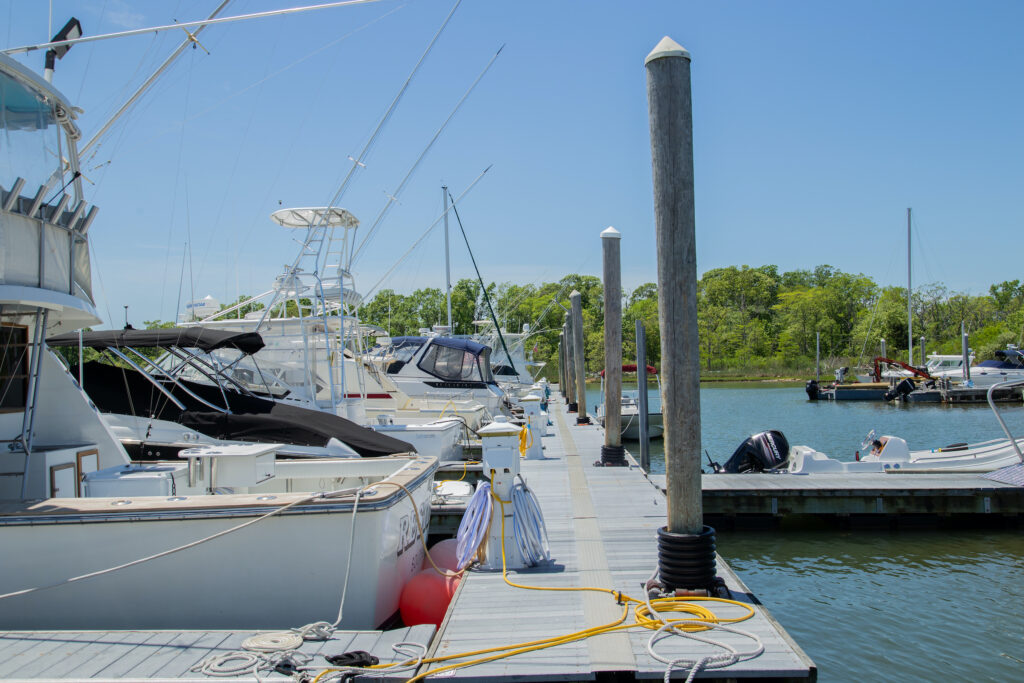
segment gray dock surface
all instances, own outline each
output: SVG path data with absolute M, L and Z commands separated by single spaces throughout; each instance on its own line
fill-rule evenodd
M 560 401 L 551 400 L 554 436 L 543 438 L 546 460 L 521 460 L 522 474 L 542 505 L 550 539 L 553 565 L 512 573 L 509 577 L 516 583 L 542 587 L 595 586 L 610 588 L 635 597 L 642 597 L 641 584 L 650 577 L 657 564 L 656 529 L 666 523 L 665 497 L 635 468 L 595 468 L 592 463 L 599 459 L 603 436 L 600 426 L 570 426 Z M 553 592 L 508 587 L 499 572 L 472 571 L 463 580 L 447 619 L 440 627 L 435 657 L 537 640 L 614 622 L 624 611 L 610 595 L 594 592 Z M 464 681 L 535 681 L 615 679 L 661 679 L 667 666 L 648 655 L 647 644 L 654 631 L 638 627 L 443 673 L 444 677 Z M 754 606 L 755 616 L 736 627 L 757 634 L 766 649 L 761 655 L 722 669 L 703 671 L 699 679 L 815 680 L 815 666 L 720 558 L 717 571 L 726 581 L 735 599 Z M 697 659 L 723 650 L 697 641 L 671 636 L 658 644 L 655 651 L 669 659 Z M 714 630 L 700 635 L 726 642 L 740 650 L 751 648 L 751 639 Z M 709 605 L 722 617 L 738 616 L 745 610 L 731 606 Z M 673 677 L 686 678 L 678 668 Z
M 113 681 L 257 681 L 252 674 L 229 677 L 208 677 L 192 669 L 209 657 L 241 650 L 242 641 L 260 631 L 48 631 L 44 632 L 0 632 L 0 680 L 9 681 Z M 299 651 L 312 657 L 309 666 L 330 667 L 322 655 L 334 655 L 355 650 L 364 650 L 374 653 L 385 663 L 405 659 L 392 652 L 392 644 L 408 641 L 428 644 L 436 629 L 431 625 L 383 631 L 338 631 L 329 641 L 306 641 Z M 258 680 L 295 680 L 288 676 L 263 671 Z

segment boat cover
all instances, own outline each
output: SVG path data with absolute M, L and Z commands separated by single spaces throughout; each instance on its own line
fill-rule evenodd
M 82 343 L 85 347 L 99 349 L 133 347 L 160 347 L 197 348 L 207 352 L 222 348 L 234 348 L 247 354 L 254 354 L 264 347 L 263 339 L 257 332 L 245 332 L 241 333 L 201 327 L 173 327 L 142 330 L 133 329 L 89 331 L 82 333 Z M 60 346 L 75 347 L 79 342 L 78 332 L 71 332 L 47 338 L 47 344 L 52 347 Z
M 214 438 L 269 443 L 284 443 L 303 446 L 324 447 L 332 437 L 342 441 L 362 456 L 367 457 L 413 452 L 415 448 L 408 443 L 377 432 L 330 413 L 288 405 L 254 396 L 225 391 L 231 414 L 214 411 L 173 384 L 161 384 L 185 406 L 183 410 L 170 401 L 144 376 L 136 370 L 90 361 L 83 366 L 84 389 L 101 412 L 149 417 L 176 422 Z M 216 386 L 179 379 L 180 384 L 203 399 L 217 406 L 224 406 L 224 396 Z M 77 367 L 72 367 L 71 374 L 77 376 Z

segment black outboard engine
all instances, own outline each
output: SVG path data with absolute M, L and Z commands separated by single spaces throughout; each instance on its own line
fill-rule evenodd
M 898 383 L 883 395 L 885 401 L 891 401 L 897 398 L 904 399 L 917 387 L 911 378 L 905 378 Z
M 779 430 L 769 430 L 754 435 L 745 440 L 735 451 L 724 466 L 716 466 L 715 471 L 721 473 L 740 473 L 761 472 L 781 469 L 787 463 L 790 446 L 787 439 Z
M 805 390 L 810 401 L 811 400 L 818 400 L 820 396 L 819 395 L 819 385 L 817 381 L 813 379 L 806 381 Z

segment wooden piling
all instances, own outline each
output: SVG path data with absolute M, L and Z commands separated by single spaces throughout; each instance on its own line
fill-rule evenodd
M 645 59 L 650 124 L 658 270 L 659 320 L 661 326 L 663 414 L 669 533 L 700 534 L 703 529 L 700 456 L 699 343 L 697 331 L 696 266 L 690 65 L 690 54 L 676 42 L 665 36 Z
M 559 373 L 559 390 L 563 398 L 566 398 L 567 394 L 567 386 L 565 366 L 565 335 L 564 330 L 559 333 L 558 351 Z
M 603 260 L 604 326 L 604 411 L 605 447 L 621 447 L 622 350 L 622 307 L 620 247 L 621 234 L 611 226 L 601 233 Z
M 581 298 L 581 293 L 574 289 L 570 296 L 573 339 L 573 363 L 575 374 L 577 411 L 577 423 L 583 423 L 588 422 L 586 396 L 585 373 L 584 337 Z
M 577 408 L 576 389 L 576 380 L 574 356 L 574 337 L 572 329 L 572 323 L 570 314 L 566 312 L 563 324 L 563 332 L 565 336 L 566 344 L 564 348 L 566 360 L 566 367 L 568 394 L 568 407 L 570 412 L 575 412 Z

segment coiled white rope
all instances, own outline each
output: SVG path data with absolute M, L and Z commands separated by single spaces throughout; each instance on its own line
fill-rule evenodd
M 657 567 L 649 579 L 641 584 L 647 608 L 651 617 L 661 622 L 662 626 L 648 639 L 647 652 L 654 659 L 667 665 L 663 679 L 664 683 L 670 683 L 673 670 L 677 668 L 689 669 L 689 674 L 685 683 L 692 683 L 699 672 L 705 669 L 725 667 L 742 660 L 756 657 L 764 651 L 764 644 L 757 635 L 740 629 L 701 620 L 668 622 L 653 606 L 648 585 L 659 576 Z M 654 648 L 659 641 L 673 635 L 694 640 L 720 648 L 727 652 L 698 658 L 683 658 L 669 659 L 658 654 Z M 685 623 L 698 624 L 707 629 L 720 630 L 747 637 L 755 642 L 753 650 L 741 651 L 727 643 L 676 628 Z
M 535 566 L 550 559 L 550 552 L 548 535 L 540 506 L 534 493 L 526 484 L 525 480 L 520 475 L 520 481 L 513 487 L 512 494 L 513 512 L 513 537 L 527 566 Z
M 489 482 L 483 481 L 479 485 L 468 503 L 457 533 L 457 569 L 464 569 L 470 562 L 486 538 L 489 528 L 492 511 L 491 488 Z

